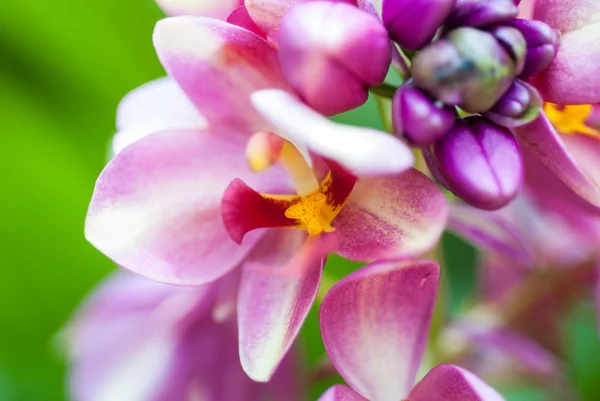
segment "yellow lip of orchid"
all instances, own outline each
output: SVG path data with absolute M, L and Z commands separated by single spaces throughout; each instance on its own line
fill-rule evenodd
M 262 197 L 268 200 L 289 205 L 284 213 L 286 218 L 293 220 L 296 224 L 290 227 L 305 230 L 312 236 L 335 231 L 331 224 L 334 218 L 338 215 L 346 201 L 347 195 L 340 199 L 335 196 L 334 180 L 331 170 L 321 182 L 318 181 L 312 168 L 304 157 L 293 144 L 272 133 L 260 132 L 253 135 L 248 143 L 246 150 L 246 155 L 251 168 L 257 172 L 265 170 L 277 162 L 283 166 L 294 183 L 297 194 L 289 195 L 261 194 Z
M 591 137 L 600 140 L 600 131 L 586 125 L 586 121 L 593 111 L 593 106 L 588 104 L 580 105 L 569 105 L 561 106 L 548 102 L 544 102 L 544 110 L 549 119 L 560 133 L 567 135 L 579 134 Z

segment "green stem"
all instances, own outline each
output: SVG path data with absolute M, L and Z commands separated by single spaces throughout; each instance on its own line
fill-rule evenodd
M 392 99 L 397 89 L 398 88 L 394 86 L 386 83 L 381 84 L 381 85 L 370 88 L 370 91 L 375 94 L 381 97 Z

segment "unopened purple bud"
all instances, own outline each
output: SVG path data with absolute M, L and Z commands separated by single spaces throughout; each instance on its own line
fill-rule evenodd
M 385 26 L 388 30 L 390 37 L 404 49 L 413 50 L 419 49 L 431 41 L 440 27 L 453 9 L 456 0 L 423 0 L 419 1 L 409 0 L 383 0 L 382 9 L 382 18 Z
M 402 135 L 411 143 L 420 146 L 428 146 L 445 135 L 454 125 L 455 115 L 453 108 L 443 105 L 439 105 L 419 90 L 409 85 L 404 85 L 399 88 L 394 96 L 392 106 L 392 119 L 394 130 L 397 134 Z
M 548 25 L 540 21 L 534 20 L 515 19 L 509 24 L 513 27 L 519 30 L 525 39 L 527 45 L 527 49 L 524 68 L 519 77 L 524 79 L 534 75 L 548 67 L 555 57 L 558 47 L 558 33 Z
M 368 99 L 368 88 L 383 83 L 391 61 L 391 43 L 386 30 L 379 19 L 368 13 L 346 3 L 323 1 L 312 1 L 297 4 L 291 7 L 282 20 L 279 35 L 279 56 L 283 73 L 290 85 L 306 103 L 322 114 L 332 115 L 347 111 L 362 105 Z
M 489 111 L 483 114 L 486 118 L 499 125 L 510 128 L 521 126 L 533 121 L 539 114 L 542 104 L 542 100 L 536 88 L 520 80 L 516 79 L 511 87 Z
M 472 28 L 459 28 L 449 33 L 446 38 L 435 42 L 426 47 L 416 55 L 412 62 L 411 69 L 416 87 L 423 89 L 434 97 L 449 105 L 457 105 L 469 112 L 477 113 L 486 111 L 493 106 L 510 86 L 515 75 L 515 63 L 492 34 Z
M 523 36 L 519 30 L 515 28 L 507 26 L 499 26 L 492 29 L 491 32 L 494 36 L 504 48 L 515 63 L 515 74 L 520 74 L 524 67 L 527 48 L 526 42 Z
M 462 26 L 483 27 L 499 24 L 509 21 L 517 16 L 518 10 L 513 0 L 457 0 L 456 4 L 446 23 L 446 29 L 451 29 Z
M 453 129 L 445 136 L 433 145 L 433 159 L 429 158 L 429 163 L 435 163 L 434 169 L 437 169 L 448 189 L 468 203 L 480 209 L 491 210 L 499 209 L 509 203 L 517 194 L 523 180 L 523 168 L 520 152 L 515 139 L 507 129 L 496 125 L 480 117 L 473 117 L 456 123 Z

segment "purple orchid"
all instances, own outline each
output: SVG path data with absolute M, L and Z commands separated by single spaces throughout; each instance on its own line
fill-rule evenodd
M 469 371 L 453 365 L 439 365 L 430 370 L 423 379 L 413 386 L 426 344 L 439 281 L 439 267 L 432 261 L 384 261 L 372 264 L 354 273 L 337 283 L 324 298 L 320 313 L 321 330 L 326 350 L 333 364 L 351 388 L 341 385 L 332 386 L 319 401 L 395 401 L 399 400 L 420 401 L 499 401 L 503 399 L 498 393 Z
M 66 331 L 72 365 L 70 377 L 70 390 L 75 400 L 84 401 L 167 401 L 184 401 L 194 399 L 210 401 L 254 401 L 272 399 L 302 400 L 302 387 L 298 376 L 298 362 L 291 354 L 282 364 L 270 383 L 257 383 L 248 378 L 241 367 L 236 349 L 237 339 L 234 297 L 239 276 L 231 274 L 212 283 L 196 287 L 180 287 L 157 283 L 130 273 L 119 272 L 100 285 L 78 312 Z
M 445 224 L 447 204 L 440 190 L 424 175 L 410 167 L 413 158 L 407 147 L 394 137 L 375 130 L 335 124 L 303 104 L 290 93 L 279 68 L 276 48 L 248 30 L 220 21 L 198 17 L 175 17 L 159 22 L 153 35 L 158 55 L 171 78 L 152 82 L 131 93 L 120 107 L 114 157 L 98 178 L 86 221 L 86 236 L 91 243 L 121 266 L 157 281 L 183 285 L 201 285 L 240 269 L 242 273 L 237 304 L 241 361 L 245 371 L 255 380 L 267 381 L 292 344 L 315 298 L 327 252 L 333 251 L 352 260 L 370 261 L 385 257 L 405 257 L 425 252 L 437 242 Z
M 600 212 L 600 180 L 597 172 L 600 148 L 600 131 L 593 123 L 600 98 L 600 84 L 596 67 L 600 61 L 600 3 L 592 0 L 575 0 L 566 2 L 553 0 L 536 0 L 533 15 L 537 19 L 546 23 L 561 34 L 556 58 L 549 67 L 532 78 L 532 82 L 540 92 L 546 102 L 543 113 L 534 122 L 514 130 L 522 147 L 526 148 L 549 168 L 575 194 L 587 203 L 593 209 Z

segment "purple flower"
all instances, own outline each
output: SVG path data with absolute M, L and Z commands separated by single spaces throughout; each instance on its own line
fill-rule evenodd
M 426 176 L 410 168 L 413 156 L 398 139 L 375 130 L 334 124 L 292 97 L 279 69 L 276 49 L 269 43 L 245 29 L 216 20 L 197 17 L 177 17 L 160 21 L 153 36 L 159 57 L 171 77 L 144 86 L 126 98 L 119 111 L 116 155 L 99 176 L 86 221 L 86 238 L 119 265 L 157 281 L 185 285 L 202 285 L 236 270 L 242 270 L 238 308 L 241 365 L 256 380 L 267 381 L 297 335 L 316 295 L 326 254 L 332 250 L 354 260 L 369 261 L 384 257 L 412 256 L 427 250 L 439 239 L 448 208 L 441 192 Z M 250 169 L 272 167 L 258 174 Z
M 333 364 L 351 388 L 341 385 L 333 386 L 321 397 L 320 401 L 352 401 L 356 400 L 393 401 L 409 399 L 415 401 L 499 401 L 503 399 L 498 393 L 469 371 L 453 365 L 439 365 L 430 370 L 420 382 L 414 383 L 426 343 L 439 280 L 439 267 L 431 261 L 387 261 L 372 264 L 350 275 L 335 285 L 324 298 L 320 313 L 321 330 L 326 350 Z
M 303 387 L 298 377 L 297 361 L 291 355 L 283 363 L 269 384 L 253 382 L 242 370 L 237 351 L 237 331 L 234 317 L 235 309 L 234 297 L 239 276 L 232 274 L 207 285 L 195 287 L 180 287 L 156 283 L 136 275 L 119 272 L 103 283 L 89 298 L 76 315 L 66 331 L 71 362 L 70 389 L 75 401 L 183 401 L 197 398 L 208 401 L 252 401 L 272 399 L 301 400 Z

